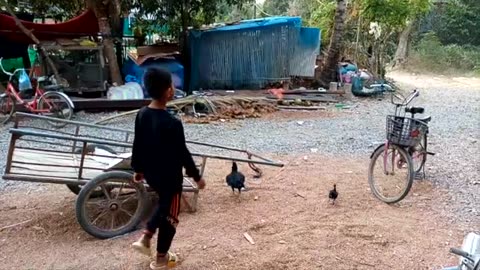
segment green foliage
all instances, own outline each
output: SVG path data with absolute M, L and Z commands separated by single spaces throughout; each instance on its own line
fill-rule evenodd
M 440 39 L 433 33 L 427 33 L 417 45 L 411 56 L 409 67 L 418 71 L 429 71 L 439 73 L 464 73 L 468 74 L 475 73 L 480 75 L 480 47 L 453 44 L 447 45 L 443 45 Z
M 21 2 L 27 5 L 24 6 L 19 4 L 17 0 L 9 0 L 8 2 L 11 7 L 19 8 L 21 12 L 22 11 L 33 12 L 38 16 L 51 16 L 55 18 L 62 19 L 69 18 L 74 16 L 78 14 L 85 9 L 85 0 L 58 0 L 53 2 L 49 0 L 25 0 Z
M 290 0 L 265 0 L 264 4 L 263 5 L 263 10 L 267 13 L 274 16 L 285 15 L 287 14 L 289 7 Z
M 229 4 L 225 1 L 221 1 L 217 7 L 218 12 L 215 20 L 217 22 L 233 22 L 253 18 L 254 14 L 254 9 L 253 5 L 248 4 L 238 5 L 233 5 Z M 257 10 L 257 16 L 259 13 Z
M 437 34 L 442 43 L 447 44 L 468 44 L 480 46 L 480 2 L 477 0 L 464 0 L 460 1 L 452 1 L 448 3 L 446 7 L 440 8 L 441 9 L 432 30 Z
M 334 19 L 336 8 L 336 0 L 324 0 L 322 1 L 318 1 L 318 5 L 312 11 L 308 20 L 308 24 L 320 28 L 322 31 L 322 43 L 323 47 L 327 46 L 333 29 Z
M 397 29 L 405 26 L 407 20 L 415 19 L 416 17 L 425 13 L 430 9 L 430 0 L 362 0 L 363 13 L 368 21 L 377 22 L 391 29 Z
M 143 0 L 139 1 L 131 0 L 131 7 L 136 8 L 138 11 L 137 17 L 146 18 L 151 22 L 162 25 L 168 25 L 170 33 L 177 37 L 184 27 L 198 27 L 204 24 L 209 24 L 214 22 L 222 8 L 226 5 L 231 5 L 242 6 L 242 4 L 253 1 L 251 0 L 186 0 L 182 1 L 174 0 Z

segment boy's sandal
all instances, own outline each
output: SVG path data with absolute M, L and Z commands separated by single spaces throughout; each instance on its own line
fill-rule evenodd
M 156 261 L 151 262 L 150 267 L 150 269 L 155 270 L 161 270 L 165 269 L 172 268 L 176 267 L 179 262 L 179 260 L 176 254 L 172 252 L 168 252 L 167 257 L 168 255 L 168 260 L 166 264 L 162 263 L 160 266 Z

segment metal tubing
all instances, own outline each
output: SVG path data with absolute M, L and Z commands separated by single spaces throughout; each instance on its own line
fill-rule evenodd
M 79 180 L 63 178 L 48 177 L 36 176 L 25 175 L 15 174 L 4 174 L 3 179 L 12 181 L 16 181 L 35 182 L 42 183 L 63 184 L 67 184 L 82 185 L 86 184 L 90 180 Z

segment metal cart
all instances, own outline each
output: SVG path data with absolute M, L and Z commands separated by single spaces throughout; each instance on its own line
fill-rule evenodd
M 131 151 L 134 133 L 130 130 L 75 121 L 70 121 L 23 113 L 17 113 L 14 127 L 10 129 L 11 137 L 3 180 L 63 184 L 67 185 L 71 191 L 78 195 L 76 202 L 76 214 L 78 222 L 84 230 L 95 237 L 103 239 L 122 235 L 136 229 L 144 217 L 149 198 L 147 194 L 151 191 L 147 185 L 132 182 L 133 173 L 130 164 Z M 282 163 L 276 162 L 244 150 L 204 143 L 188 141 L 187 144 L 191 151 L 202 175 L 205 173 L 207 159 L 217 159 L 247 163 L 260 176 L 262 172 L 256 165 L 283 167 Z M 184 177 L 182 202 L 191 210 L 195 212 L 199 190 L 191 180 Z M 66 124 L 63 129 L 46 128 L 42 121 L 59 122 Z M 246 157 L 235 157 L 217 154 L 225 151 L 235 153 Z M 193 151 L 197 147 L 204 147 L 210 153 L 201 153 Z

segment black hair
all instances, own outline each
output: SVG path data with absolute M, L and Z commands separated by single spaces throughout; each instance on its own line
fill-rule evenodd
M 172 78 L 171 73 L 165 70 L 158 68 L 152 67 L 148 68 L 144 75 L 144 86 L 148 93 L 151 98 L 157 100 L 162 99 L 165 93 L 172 85 Z

